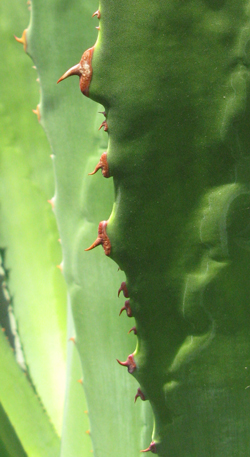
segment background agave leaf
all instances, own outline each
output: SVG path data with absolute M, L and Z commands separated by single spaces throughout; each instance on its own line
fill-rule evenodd
M 1 203 L 0 246 L 4 251 L 5 268 L 9 271 L 8 285 L 12 298 L 14 311 L 28 371 L 37 392 L 58 434 L 61 430 L 65 384 L 66 328 L 66 295 L 64 282 L 60 272 L 55 266 L 61 261 L 61 248 L 58 242 L 58 234 L 54 217 L 47 201 L 53 192 L 53 175 L 49 149 L 46 138 L 32 111 L 39 97 L 39 92 L 35 74 L 30 61 L 14 39 L 13 34 L 21 34 L 22 29 L 27 23 L 29 14 L 24 4 L 15 1 L 10 3 L 1 2 L 0 11 L 1 38 L 3 42 L 0 47 L 0 63 L 2 70 L 1 99 L 0 146 L 1 170 L 0 199 Z M 7 375 L 1 364 L 1 385 Z M 13 393 L 10 388 L 5 393 L 12 397 Z
M 15 432 L 27 454 L 33 457 L 54 457 L 59 455 L 60 440 L 43 407 L 39 399 L 27 378 L 18 365 L 9 344 L 1 330 L 0 335 L 0 360 L 1 372 L 0 395 L 2 407 L 8 417 L 10 422 L 15 430 Z M 4 440 L 14 438 L 13 444 L 18 448 L 18 443 L 16 438 L 12 436 L 6 436 L 5 431 L 10 432 L 10 426 L 6 422 L 1 422 L 1 432 L 0 436 L 4 435 Z M 13 449 L 10 444 L 7 448 L 11 453 Z
M 249 0 L 231 2 L 193 1 L 188 4 L 172 1 L 153 5 L 150 16 L 147 9 L 151 1 L 136 2 L 119 2 L 123 29 L 119 28 L 117 2 L 100 2 L 104 28 L 93 61 L 92 95 L 94 99 L 108 101 L 110 134 L 109 151 L 117 164 L 116 191 L 118 197 L 108 228 L 114 258 L 125 267 L 132 301 L 140 299 L 137 285 L 141 285 L 142 322 L 136 317 L 138 324 L 143 326 L 145 339 L 139 339 L 135 359 L 139 359 L 136 375 L 156 411 L 155 445 L 159 455 L 202 454 L 230 455 L 248 449 L 248 361 L 249 333 L 247 324 L 249 283 L 246 273 L 249 262 L 249 130 L 247 113 L 249 109 Z M 67 454 L 71 441 L 77 440 L 73 452 L 88 451 L 81 429 L 89 421 L 83 416 L 84 396 L 81 409 L 75 407 L 80 385 L 73 381 L 79 370 L 75 348 L 80 356 L 90 421 L 90 433 L 95 456 L 133 456 L 150 442 L 150 423 L 148 407 L 139 402 L 131 409 L 137 383 L 117 366 L 115 358 L 125 359 L 134 348 L 134 336 L 125 334 L 129 328 L 126 315 L 118 319 L 119 306 L 116 292 L 124 276 L 99 248 L 92 254 L 83 251 L 96 238 L 98 222 L 109 217 L 113 199 L 112 183 L 100 175 L 87 177 L 108 144 L 104 134 L 96 131 L 102 120 L 98 106 L 81 97 L 76 83 L 67 81 L 57 88 L 55 82 L 64 71 L 79 60 L 83 50 L 93 45 L 96 35 L 89 16 L 99 6 L 93 2 L 44 1 L 33 0 L 31 25 L 27 33 L 28 50 L 37 66 L 43 92 L 39 112 L 52 147 L 56 181 L 55 206 L 63 252 L 63 272 L 68 286 L 69 308 L 70 333 L 76 337 L 75 345 L 69 346 L 68 384 L 62 453 Z M 30 179 L 29 185 L 21 188 L 33 213 L 45 215 L 30 235 L 33 247 L 38 244 L 38 234 L 50 226 L 44 203 L 47 198 L 43 178 L 38 178 L 38 184 L 32 181 L 34 164 L 24 162 L 22 154 L 3 155 L 3 184 L 21 209 L 17 183 Z M 6 251 L 6 269 L 24 261 L 27 250 L 19 243 L 12 255 L 8 243 L 15 247 L 17 232 L 14 228 L 13 209 L 3 200 L 2 213 L 12 230 L 2 229 L 2 246 Z M 36 340 L 37 353 L 29 349 L 31 341 L 23 336 L 23 345 L 28 364 L 37 367 L 36 355 L 44 348 Z M 157 248 L 145 250 L 145 240 L 151 240 L 152 227 L 161 227 L 151 244 Z M 143 194 L 145 212 L 141 211 L 142 203 L 141 183 L 146 173 L 150 185 Z M 47 283 L 48 264 L 45 250 L 37 249 L 45 267 L 43 273 Z M 143 38 L 139 60 L 136 52 L 131 56 L 136 37 Z M 16 180 L 9 173 L 8 157 L 17 164 Z M 72 419 L 75 410 L 79 416 L 78 441 Z M 27 234 L 34 222 L 30 213 L 23 224 Z M 16 306 L 18 324 L 27 331 L 26 322 Z M 15 273 L 16 282 L 10 283 L 11 290 L 19 290 L 23 284 Z M 152 156 L 152 137 L 156 142 L 153 165 L 143 158 Z M 157 295 L 158 305 L 152 326 L 152 303 Z M 162 273 L 167 280 L 159 295 L 158 286 L 162 281 Z M 40 271 L 32 249 L 31 264 Z M 146 272 L 151 265 L 156 265 L 160 276 L 151 271 Z M 159 38 L 158 47 L 152 39 L 152 30 Z M 136 153 L 134 139 L 138 140 L 138 132 L 142 133 Z M 130 87 L 129 97 L 124 98 L 124 86 Z M 166 182 L 170 190 L 167 199 L 164 191 Z M 136 35 L 130 33 L 131 22 L 135 27 Z M 158 193 L 158 211 L 153 211 Z M 158 320 L 161 330 L 154 336 Z M 174 309 L 171 320 L 165 313 Z M 48 239 L 45 235 L 41 240 L 45 247 Z M 143 97 L 139 99 L 137 80 Z M 144 160 L 143 175 L 138 171 Z M 125 161 L 130 155 L 138 160 Z M 13 407 L 6 400 L 5 409 Z M 21 306 L 27 315 L 30 308 Z M 43 329 L 47 320 L 42 316 Z M 2 359 L 7 368 L 10 362 Z
M 151 416 L 147 406 L 139 402 L 133 407 L 133 399 L 138 386 L 134 379 L 128 377 L 126 371 L 119 368 L 115 359 L 124 359 L 134 348 L 133 335 L 127 335 L 128 330 L 133 326 L 132 318 L 129 322 L 125 316 L 117 317 L 124 301 L 117 299 L 117 291 L 124 276 L 110 260 L 104 256 L 101 247 L 91 254 L 83 251 L 96 239 L 98 223 L 109 216 L 113 200 L 112 182 L 104 180 L 100 174 L 92 177 L 86 175 L 93 170 L 106 146 L 105 134 L 97 131 L 104 117 L 97 112 L 103 109 L 87 99 L 82 99 L 76 80 L 74 85 L 68 81 L 57 88 L 55 84 L 57 80 L 66 69 L 79 61 L 83 51 L 94 44 L 96 38 L 95 19 L 91 20 L 91 15 L 99 5 L 94 1 L 82 3 L 77 1 L 69 2 L 39 2 L 35 0 L 32 4 L 32 20 L 27 35 L 28 45 L 27 49 L 37 66 L 42 92 L 40 107 L 41 123 L 45 129 L 52 147 L 56 180 L 55 209 L 63 251 L 63 271 L 67 282 L 76 332 L 76 346 L 80 355 L 83 372 L 83 382 L 87 398 L 90 424 L 90 433 L 93 443 L 93 449 L 96 456 L 109 455 L 129 456 L 137 454 L 140 448 L 148 445 L 151 433 Z
M 82 370 L 79 357 L 76 346 L 73 341 L 69 341 L 67 356 L 67 379 L 64 412 L 64 418 L 62 432 L 61 452 L 60 457 L 88 456 L 92 448 L 91 441 L 88 432 L 90 427 L 89 422 L 86 399 L 81 387 L 81 383 L 77 384 L 76 380 L 81 381 L 82 379 Z M 75 336 L 75 330 L 71 310 L 69 306 L 68 311 L 68 335 L 69 339 Z
M 13 456 L 28 457 L 24 450 L 17 436 L 15 431 L 10 422 L 1 404 L 0 405 L 0 425 L 1 423 L 0 432 L 0 455 L 3 457 L 15 457 Z

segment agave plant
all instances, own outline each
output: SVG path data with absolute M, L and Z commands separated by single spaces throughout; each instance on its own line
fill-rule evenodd
M 36 66 L 42 96 L 35 112 L 49 139 L 55 179 L 54 197 L 46 195 L 53 179 L 46 180 L 49 167 L 42 152 L 14 160 L 15 170 L 6 165 L 3 180 L 5 192 L 12 197 L 12 205 L 3 202 L 2 255 L 3 309 L 7 310 L 6 286 L 12 299 L 22 351 L 13 352 L 25 356 L 21 372 L 5 334 L 1 334 L 1 379 L 0 394 L 2 426 L 0 435 L 4 456 L 16 455 L 65 457 L 88 456 L 91 449 L 96 457 L 134 457 L 141 451 L 154 453 L 164 457 L 217 457 L 246 456 L 249 446 L 249 340 L 248 321 L 249 207 L 249 69 L 250 6 L 248 0 L 195 0 L 188 2 L 169 0 L 153 3 L 148 0 L 118 1 L 53 2 L 32 0 L 30 24 L 19 39 Z M 64 365 L 66 344 L 65 295 L 60 269 L 67 285 L 67 369 Z M 83 98 L 74 79 L 55 85 L 73 74 L 79 76 Z M 47 200 L 51 203 L 59 231 L 57 236 L 54 219 Z M 9 340 L 17 341 L 9 324 Z M 55 262 L 62 248 L 58 270 Z M 18 451 L 8 445 L 11 438 Z M 66 389 L 63 381 L 67 371 Z

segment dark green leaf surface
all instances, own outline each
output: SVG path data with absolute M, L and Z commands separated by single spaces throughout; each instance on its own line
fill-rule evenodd
M 100 0 L 100 32 L 93 58 L 93 77 L 89 91 L 90 98 L 103 103 L 106 111 L 109 137 L 107 160 L 115 187 L 115 203 L 106 229 L 111 243 L 111 257 L 125 270 L 131 309 L 136 321 L 138 343 L 134 357 L 136 368 L 133 373 L 153 407 L 155 418 L 154 440 L 155 452 L 164 457 L 215 457 L 245 456 L 249 450 L 249 322 L 249 272 L 250 137 L 249 74 L 250 1 L 169 1 L 152 2 L 148 0 L 109 2 Z

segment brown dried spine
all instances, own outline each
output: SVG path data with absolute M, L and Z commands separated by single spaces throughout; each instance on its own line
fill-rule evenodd
M 108 130 L 108 125 L 106 120 L 104 120 L 100 126 L 98 130 L 99 130 L 103 127 L 104 127 L 104 131 L 107 132 Z
M 105 152 L 101 155 L 99 163 L 96 166 L 93 172 L 89 173 L 89 175 L 94 175 L 100 168 L 102 171 L 102 175 L 106 178 L 110 177 L 108 164 L 107 159 L 107 152 Z
M 121 362 L 121 361 L 117 359 L 117 361 L 120 365 L 125 366 L 128 368 L 128 372 L 131 374 L 137 369 L 136 364 L 134 359 L 134 355 L 132 354 L 130 354 L 125 362 Z
M 121 309 L 119 315 L 120 316 L 125 309 L 127 313 L 128 318 L 129 317 L 132 317 L 133 316 L 132 311 L 130 305 L 130 301 L 128 300 L 126 300 L 123 307 Z
M 92 77 L 92 63 L 91 65 L 93 55 L 94 47 L 91 47 L 84 52 L 80 61 L 78 64 L 72 67 L 66 72 L 63 75 L 57 82 L 58 83 L 63 80 L 73 75 L 78 75 L 80 79 L 79 80 L 80 89 L 82 93 L 86 96 L 90 95 L 89 94 L 89 87 Z
M 98 236 L 96 240 L 94 242 L 89 248 L 85 249 L 85 251 L 88 251 L 93 249 L 99 245 L 102 245 L 105 253 L 108 257 L 110 255 L 111 249 L 111 244 L 106 232 L 107 222 L 108 221 L 102 221 L 99 223 L 98 232 Z
M 135 396 L 134 402 L 136 402 L 138 397 L 140 397 L 142 401 L 145 401 L 146 399 L 145 395 L 143 393 L 139 387 Z
M 137 336 L 137 330 L 135 326 L 131 328 L 128 333 L 131 333 L 133 331 L 135 336 L 136 334 Z
M 142 452 L 148 452 L 152 451 L 151 452 L 156 454 L 157 452 L 156 448 L 156 444 L 153 440 L 150 445 L 147 449 L 139 451 Z
M 122 290 L 123 292 L 123 294 L 125 298 L 129 298 L 129 294 L 127 289 L 126 282 L 122 282 L 120 287 L 118 291 L 118 298 L 121 292 Z

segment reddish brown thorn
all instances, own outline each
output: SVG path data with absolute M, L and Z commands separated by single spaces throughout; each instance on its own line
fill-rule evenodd
M 135 396 L 134 403 L 136 403 L 138 397 L 140 397 L 142 400 L 143 401 L 147 400 L 146 399 L 140 388 L 139 387 Z
M 150 445 L 147 449 L 139 451 L 142 452 L 148 452 L 152 451 L 151 452 L 156 454 L 157 453 L 156 448 L 156 444 L 153 440 Z
M 118 291 L 118 298 L 119 296 L 121 291 L 123 291 L 123 294 L 125 298 L 129 298 L 128 290 L 127 289 L 126 282 L 122 282 L 120 287 Z
M 99 31 L 100 30 L 100 26 L 96 26 L 98 27 L 94 27 Z
M 36 113 L 39 123 L 41 118 L 41 117 L 39 105 L 36 106 L 38 107 L 34 110 L 35 109 L 32 110 L 35 115 Z
M 100 16 L 100 11 L 98 10 L 94 12 L 92 16 L 92 17 L 97 16 L 98 19 L 100 19 L 101 15 Z
M 128 318 L 129 317 L 132 317 L 133 316 L 132 311 L 130 305 L 130 301 L 128 300 L 126 300 L 124 305 L 125 306 L 121 308 L 119 315 L 120 316 L 125 309 L 127 313 Z
M 76 337 L 71 337 L 71 339 L 70 337 L 68 341 L 72 341 L 74 344 L 76 343 L 75 338 Z
M 107 116 L 107 115 L 105 111 L 101 112 L 97 112 L 100 114 L 103 114 L 106 118 Z
M 22 36 L 23 37 L 19 38 L 14 35 L 14 37 L 16 40 L 18 42 L 22 44 L 23 44 L 24 51 L 26 52 L 27 48 L 27 30 L 26 28 L 23 32 Z
M 94 243 L 88 248 L 84 250 L 87 251 L 91 250 L 101 244 L 103 247 L 104 251 L 107 256 L 109 256 L 111 251 L 111 244 L 106 232 L 107 222 L 108 221 L 102 221 L 99 223 L 98 232 L 98 236 Z
M 98 236 L 96 240 L 92 244 L 90 247 L 85 249 L 85 251 L 89 251 L 102 244 L 102 239 Z
M 77 380 L 77 382 L 83 385 L 83 381 L 84 380 L 81 379 Z
M 104 128 L 105 133 L 107 130 L 108 132 L 108 126 L 106 121 L 107 120 L 103 121 L 101 125 L 98 130 L 100 130 L 103 126 Z
M 62 77 L 56 82 L 58 83 L 70 76 L 74 75 L 78 75 L 80 79 L 79 81 L 80 89 L 83 94 L 87 96 L 89 95 L 89 86 L 91 81 L 92 75 L 92 65 L 91 65 L 94 47 L 87 49 L 82 56 L 80 62 L 76 65 L 72 67 L 66 72 L 62 75 Z
M 131 333 L 133 331 L 135 335 L 137 334 L 137 330 L 136 327 L 132 327 L 129 331 L 128 333 Z
M 106 178 L 110 177 L 108 165 L 107 158 L 107 152 L 105 152 L 101 155 L 99 163 L 96 166 L 93 172 L 91 173 L 88 174 L 90 175 L 94 175 L 100 168 L 102 171 L 102 175 Z
M 90 430 L 86 430 L 85 433 L 89 435 L 90 435 Z
M 128 367 L 128 372 L 131 374 L 135 371 L 136 367 L 136 365 L 133 354 L 130 354 L 125 362 L 121 362 L 121 361 L 117 359 L 117 361 L 120 365 Z

